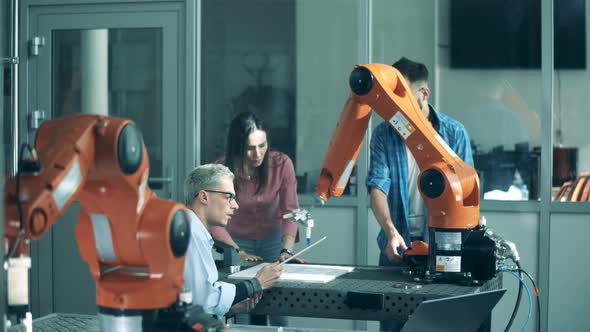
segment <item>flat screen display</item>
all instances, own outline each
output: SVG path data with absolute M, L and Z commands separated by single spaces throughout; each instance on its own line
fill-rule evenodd
M 450 51 L 451 67 L 468 69 L 541 68 L 541 4 L 539 0 L 450 0 Z M 554 0 L 554 60 L 556 69 L 586 69 L 586 11 L 585 0 Z

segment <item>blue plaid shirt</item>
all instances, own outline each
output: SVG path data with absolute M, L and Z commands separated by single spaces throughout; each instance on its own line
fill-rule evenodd
M 376 127 L 372 135 L 370 146 L 370 164 L 366 183 L 368 191 L 374 186 L 384 192 L 387 196 L 392 220 L 394 225 L 408 246 L 410 242 L 409 207 L 408 184 L 408 167 L 405 143 L 388 122 L 384 122 Z M 468 164 L 473 167 L 472 151 L 468 134 L 464 126 L 456 120 L 440 112 L 435 111 L 433 107 L 429 105 L 430 109 L 430 121 L 439 134 L 448 144 L 454 152 Z M 377 243 L 382 253 L 387 244 L 387 238 L 382 228 L 377 238 Z M 426 231 L 422 239 L 428 242 L 428 235 Z M 425 217 L 425 230 L 427 230 Z

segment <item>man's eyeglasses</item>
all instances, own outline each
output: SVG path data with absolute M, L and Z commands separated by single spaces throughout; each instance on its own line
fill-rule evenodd
M 215 193 L 222 194 L 226 195 L 226 199 L 227 198 L 229 203 L 231 204 L 233 200 L 234 202 L 236 197 L 236 196 L 234 193 L 230 192 L 220 191 L 212 190 L 208 190 L 204 189 L 205 192 Z

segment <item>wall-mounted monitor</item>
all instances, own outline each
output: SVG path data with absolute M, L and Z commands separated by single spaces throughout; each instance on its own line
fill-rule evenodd
M 475 69 L 506 69 L 515 68 L 532 69 L 541 67 L 541 0 L 450 0 L 450 63 L 452 68 Z M 556 69 L 586 69 L 586 9 L 585 0 L 554 0 L 554 60 Z

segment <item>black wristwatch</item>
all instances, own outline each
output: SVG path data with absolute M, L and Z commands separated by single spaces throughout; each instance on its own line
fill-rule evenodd
M 292 256 L 295 255 L 288 249 L 284 248 L 280 251 L 280 255 L 283 255 L 281 254 L 286 253 Z

